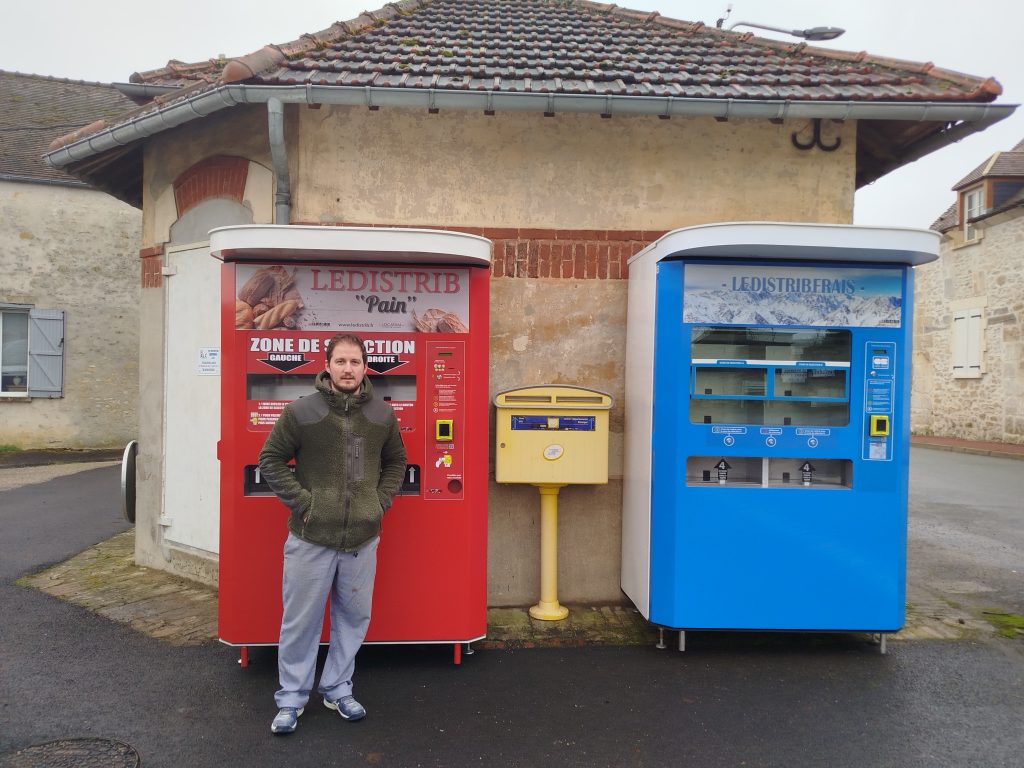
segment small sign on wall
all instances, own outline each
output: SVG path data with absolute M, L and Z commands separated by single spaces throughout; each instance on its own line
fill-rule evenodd
M 219 376 L 221 372 L 221 360 L 219 347 L 204 347 L 198 349 L 197 373 L 201 376 Z

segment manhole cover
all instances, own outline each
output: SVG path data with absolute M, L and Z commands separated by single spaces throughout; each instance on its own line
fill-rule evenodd
M 116 740 L 100 738 L 70 738 L 30 746 L 12 753 L 0 755 L 0 768 L 138 768 L 141 764 L 141 759 L 134 747 Z

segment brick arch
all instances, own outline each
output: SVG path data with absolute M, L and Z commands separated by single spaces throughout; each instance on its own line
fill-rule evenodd
M 239 203 L 243 202 L 250 160 L 235 156 L 220 155 L 206 158 L 198 162 L 182 173 L 173 182 L 176 210 L 178 219 L 189 210 L 205 200 L 216 198 L 225 198 L 232 199 Z

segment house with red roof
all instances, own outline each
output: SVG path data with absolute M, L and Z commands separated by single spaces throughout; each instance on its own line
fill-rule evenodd
M 217 267 L 204 241 L 212 225 L 248 223 L 425 227 L 480 234 L 494 241 L 491 281 L 490 392 L 536 383 L 565 383 L 612 393 L 610 484 L 567 488 L 561 494 L 559 597 L 566 602 L 620 600 L 619 580 L 626 286 L 629 256 L 668 230 L 715 221 L 851 222 L 856 188 L 1009 115 L 1014 107 L 993 103 L 1002 91 L 997 81 L 892 58 L 777 41 L 587 0 L 405 0 L 238 58 L 182 63 L 132 75 L 132 87 L 152 99 L 133 111 L 67 135 L 49 149 L 48 162 L 142 209 L 140 368 L 142 372 L 136 557 L 140 563 L 212 580 L 217 556 L 197 539 L 185 544 L 164 535 L 178 511 L 165 508 L 162 480 L 180 450 L 169 450 L 163 429 L 176 371 L 164 354 L 167 335 L 187 329 L 193 346 L 217 346 Z M 488 599 L 491 605 L 523 605 L 536 599 L 539 582 L 536 503 L 532 489 L 496 485 L 490 486 Z M 192 397 L 187 404 L 196 424 L 217 424 L 216 397 Z M 217 514 L 215 494 L 199 479 L 187 506 Z M 188 448 L 208 452 L 215 472 L 214 435 L 205 433 Z
M 914 375 L 912 402 L 912 428 L 915 433 L 973 440 L 1024 444 L 1024 140 L 1009 150 L 994 153 L 952 187 L 957 198 L 931 227 L 942 234 L 939 260 L 918 270 L 915 288 Z
M 42 163 L 42 154 L 54 139 L 103 115 L 111 118 L 137 105 L 110 85 L 0 71 L 0 434 L 0 446 L 62 449 L 120 447 L 137 437 L 138 370 L 137 366 L 139 285 L 136 270 L 141 214 L 136 208 L 92 188 L 73 175 Z

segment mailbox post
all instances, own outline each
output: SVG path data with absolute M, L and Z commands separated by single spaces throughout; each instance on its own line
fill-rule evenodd
M 557 502 L 560 489 L 568 484 L 606 484 L 608 477 L 608 413 L 613 403 L 611 395 L 586 388 L 556 385 L 541 385 L 503 391 L 494 397 L 497 412 L 495 480 L 500 483 L 523 483 L 538 486 L 541 503 L 541 593 L 539 602 L 528 611 L 533 618 L 544 620 L 562 620 L 568 615 L 568 610 L 559 603 L 557 596 Z

